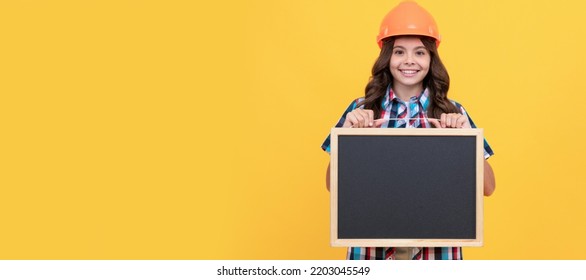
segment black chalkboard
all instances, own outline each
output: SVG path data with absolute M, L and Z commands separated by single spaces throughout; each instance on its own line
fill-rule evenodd
M 480 246 L 482 242 L 482 167 L 483 162 L 482 139 L 482 130 L 478 129 L 332 129 L 332 168 L 331 177 L 332 205 L 336 205 L 332 212 L 332 245 L 339 246 L 393 246 Z

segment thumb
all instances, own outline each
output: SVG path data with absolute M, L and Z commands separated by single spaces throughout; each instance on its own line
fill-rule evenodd
M 441 128 L 441 124 L 440 123 L 438 120 L 439 119 L 429 118 L 428 119 L 429 123 L 430 123 L 436 128 Z
M 384 123 L 390 121 L 387 119 L 375 119 L 373 123 L 373 127 L 378 128 L 380 128 Z

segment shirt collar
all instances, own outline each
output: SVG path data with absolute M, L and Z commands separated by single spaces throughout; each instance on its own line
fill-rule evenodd
M 386 109 L 391 110 L 390 106 L 394 101 L 399 102 L 403 101 L 402 100 L 398 98 L 398 97 L 394 92 L 392 89 L 390 83 L 387 88 L 385 96 L 383 100 L 382 107 L 384 109 Z M 424 111 L 428 111 L 427 110 L 429 103 L 429 89 L 425 88 L 420 94 L 419 96 L 415 96 L 410 99 L 414 101 L 419 102 Z M 407 101 L 408 103 L 411 101 Z

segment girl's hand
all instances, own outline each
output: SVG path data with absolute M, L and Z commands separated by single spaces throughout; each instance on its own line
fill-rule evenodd
M 367 128 L 380 127 L 387 120 L 379 119 L 374 120 L 374 115 L 373 110 L 357 108 L 346 115 L 346 119 L 342 127 L 345 128 Z
M 472 128 L 469 122 L 468 117 L 462 114 L 456 113 L 451 113 L 447 114 L 442 112 L 440 119 L 428 119 L 429 122 L 437 128 Z
M 373 110 L 357 108 L 347 114 L 345 121 L 342 127 L 346 128 L 351 127 L 358 128 L 369 127 L 373 127 L 374 123 Z

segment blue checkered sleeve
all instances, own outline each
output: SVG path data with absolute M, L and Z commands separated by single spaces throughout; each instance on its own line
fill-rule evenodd
M 342 127 L 346 119 L 346 115 L 357 107 L 357 105 L 360 100 L 361 99 L 356 99 L 349 105 L 335 126 L 336 127 Z M 330 153 L 330 134 L 328 134 L 328 135 L 323 143 L 321 147 L 326 152 Z
M 468 119 L 472 128 L 477 128 L 476 124 L 474 122 L 470 116 L 461 104 L 454 102 L 454 103 L 457 107 L 462 113 L 463 114 L 468 117 Z M 487 159 L 492 156 L 495 154 L 485 138 L 484 139 L 484 158 Z

